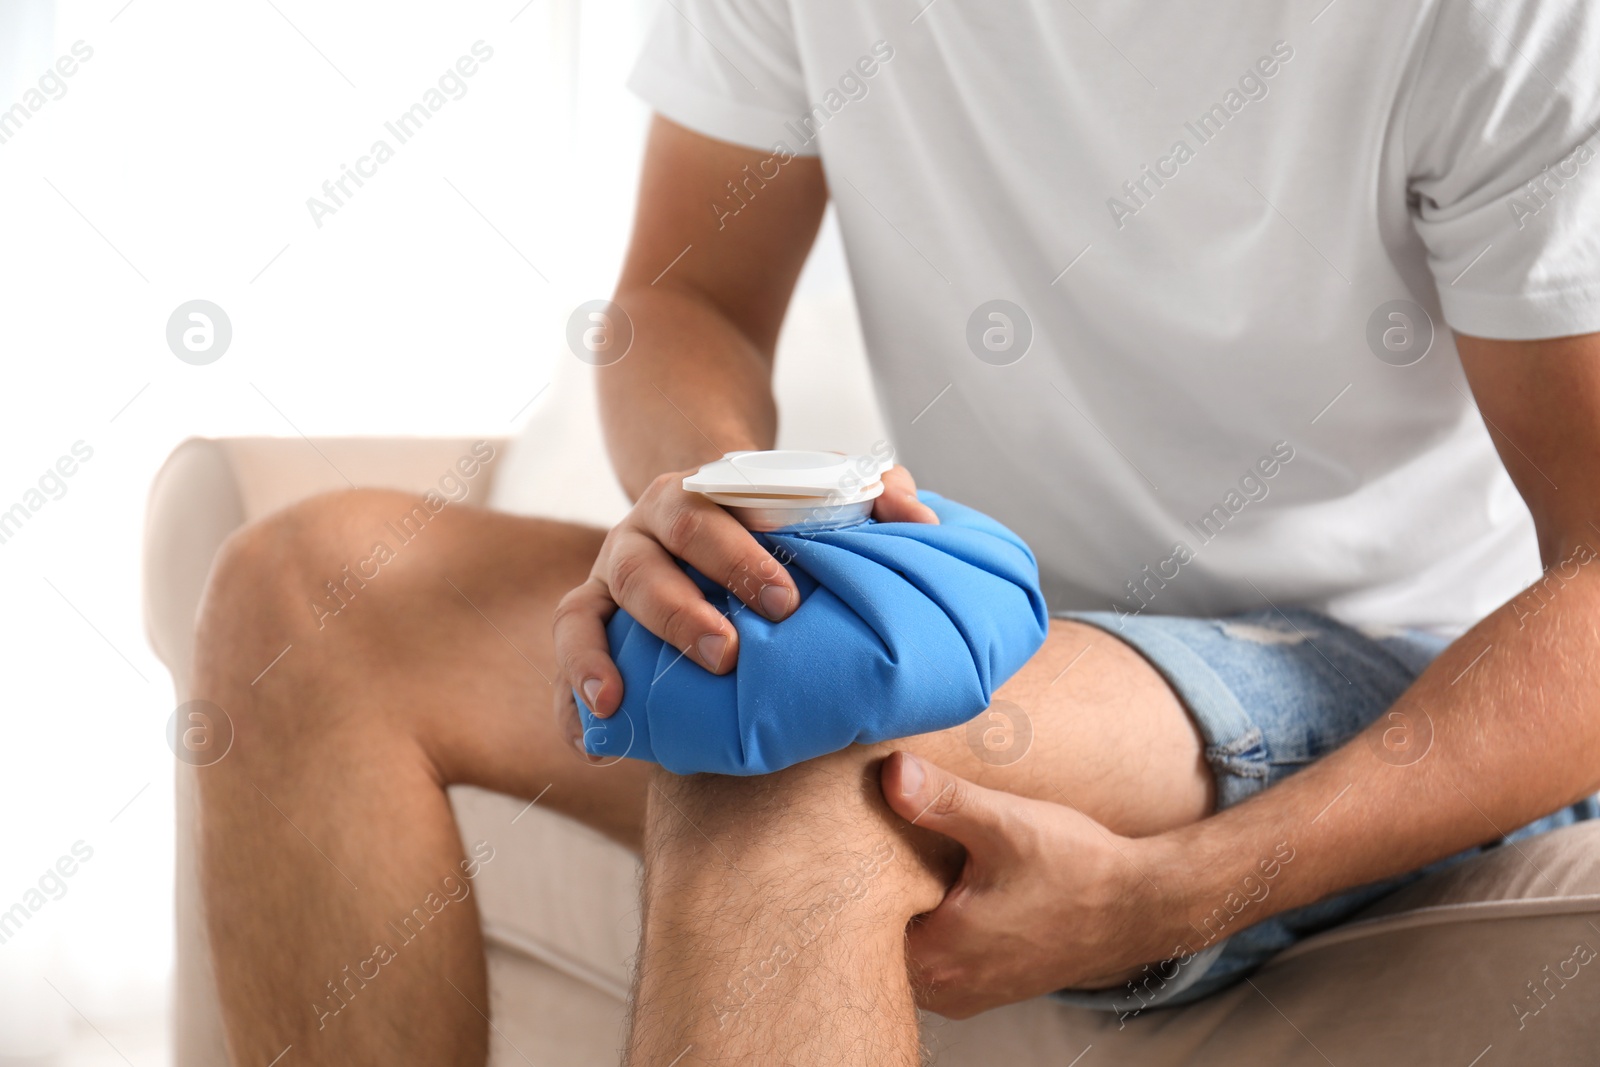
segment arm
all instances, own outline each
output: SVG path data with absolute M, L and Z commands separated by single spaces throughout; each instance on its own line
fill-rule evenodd
M 884 763 L 884 799 L 905 818 L 958 841 L 968 853 L 962 876 L 942 904 L 913 929 L 908 949 L 917 972 L 938 979 L 919 990 L 919 1004 L 956 1018 L 1061 988 L 1118 987 L 1144 964 L 1205 949 L 1214 911 L 1250 893 L 1237 929 L 1351 887 L 1403 873 L 1504 834 L 1596 791 L 1600 781 L 1600 519 L 1600 334 L 1533 342 L 1502 342 L 1460 337 L 1462 363 L 1503 460 L 1534 516 L 1545 566 L 1545 578 L 1474 626 L 1425 671 L 1389 712 L 1343 748 L 1238 806 L 1171 831 L 1136 839 L 1115 834 L 1070 807 L 976 786 L 930 765 L 918 788 L 905 792 L 899 755 Z M 1035 949 L 994 956 L 1007 931 L 1050 929 Z M 1384 758 L 1386 740 L 1421 746 L 1400 765 Z M 1249 891 L 1270 868 L 1271 891 L 1261 897 Z
M 819 226 L 828 195 L 820 163 L 815 158 L 791 158 L 774 178 L 758 188 L 739 214 L 719 219 L 717 206 L 730 203 L 729 181 L 737 184 L 769 158 L 766 153 L 706 138 L 658 117 L 650 129 L 632 239 L 613 301 L 633 320 L 634 342 L 625 359 L 600 371 L 598 388 L 608 448 L 624 489 L 636 500 L 662 472 L 690 469 L 731 450 L 772 448 L 777 420 L 771 382 L 776 337 L 794 286 Z
M 622 360 L 598 369 L 600 406 L 611 459 L 635 507 L 607 536 L 588 580 L 563 598 L 554 615 L 554 644 L 564 683 L 555 685 L 556 714 L 580 751 L 582 733 L 572 689 L 579 689 L 597 716 L 613 715 L 622 701 L 622 679 L 610 657 L 604 626 L 618 607 L 707 670 L 720 674 L 732 670 L 738 655 L 738 629 L 707 601 L 676 561 L 682 560 L 735 593 L 747 606 L 776 622 L 798 606 L 798 592 L 784 569 L 729 513 L 681 486 L 682 476 L 728 451 L 772 448 L 777 419 L 771 381 L 777 335 L 798 275 L 817 232 L 828 193 L 819 161 L 790 156 L 772 177 L 771 154 L 713 140 L 657 117 L 647 147 L 634 232 L 613 302 L 633 323 L 633 341 Z M 888 473 L 873 515 L 885 521 L 937 521 L 930 510 L 915 500 L 911 477 L 897 467 Z M 747 198 L 736 215 L 728 212 L 732 185 Z
M 1170 886 L 1189 884 L 1182 919 L 1199 921 L 1284 840 L 1295 849 L 1296 860 L 1283 868 L 1255 921 L 1355 885 L 1403 873 L 1469 846 L 1485 843 L 1598 790 L 1600 778 L 1600 692 L 1595 676 L 1600 660 L 1600 370 L 1600 333 L 1524 343 L 1458 338 L 1463 366 L 1497 449 L 1535 519 L 1546 575 L 1537 585 L 1493 612 L 1452 645 L 1423 673 L 1392 710 L 1405 717 L 1382 719 L 1337 752 L 1240 806 L 1168 835 L 1159 845 Z M 1378 758 L 1383 732 L 1398 722 L 1423 735 L 1431 723 L 1432 747 L 1415 763 L 1397 767 Z
M 572 689 L 579 689 L 594 712 L 610 716 L 622 703 L 622 679 L 610 657 L 604 624 L 620 606 L 653 632 L 715 674 L 731 669 L 737 657 L 737 632 L 676 565 L 679 558 L 734 589 L 750 607 L 775 620 L 786 617 L 798 600 L 792 582 L 780 566 L 729 514 L 681 486 L 682 473 L 730 450 L 771 448 L 777 427 L 771 379 L 776 333 L 826 203 L 826 186 L 818 161 L 795 159 L 735 220 L 719 230 L 713 206 L 725 184 L 767 158 L 760 152 L 707 138 L 658 117 L 650 128 L 633 236 L 613 302 L 632 321 L 633 342 L 621 360 L 598 369 L 601 415 L 613 464 L 635 507 L 607 536 L 587 581 L 566 595 L 556 609 L 552 634 L 564 682 L 555 686 L 555 714 L 581 751 L 581 730 Z

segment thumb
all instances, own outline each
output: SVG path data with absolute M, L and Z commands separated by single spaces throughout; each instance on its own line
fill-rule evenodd
M 902 751 L 893 753 L 885 762 L 881 776 L 881 786 L 886 802 L 895 812 L 914 824 L 951 838 L 973 853 L 990 852 L 1005 840 L 1004 828 L 1008 805 L 1018 800 L 1009 794 L 978 786 L 933 764 Z

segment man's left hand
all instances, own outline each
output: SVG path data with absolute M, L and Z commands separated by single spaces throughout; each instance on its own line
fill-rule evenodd
M 882 773 L 882 791 L 890 807 L 913 824 L 954 839 L 967 850 L 963 869 L 937 908 L 912 922 L 907 953 L 920 1007 L 956 1019 L 1065 988 L 1108 988 L 1138 973 L 1143 964 L 1170 957 L 1182 934 L 1171 930 L 1172 917 L 1182 915 L 1177 880 L 1165 875 L 1163 842 L 1118 836 L 1074 808 L 982 788 L 902 751 L 886 759 Z

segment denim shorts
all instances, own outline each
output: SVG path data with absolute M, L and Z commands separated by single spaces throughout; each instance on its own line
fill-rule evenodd
M 1422 631 L 1400 631 L 1372 637 L 1320 614 L 1301 610 L 1265 610 L 1219 619 L 1070 611 L 1060 616 L 1100 628 L 1138 650 L 1164 677 L 1196 720 L 1215 779 L 1218 810 L 1237 804 L 1337 749 L 1388 709 L 1450 641 Z M 1076 1005 L 1132 1015 L 1147 1008 L 1188 1003 L 1233 984 L 1294 942 L 1350 919 L 1354 913 L 1424 875 L 1483 852 L 1476 847 L 1400 877 L 1362 886 L 1234 931 L 1215 930 L 1216 940 L 1193 955 L 1151 969 L 1158 975 L 1113 990 L 1060 991 L 1054 996 Z M 1600 803 L 1592 797 L 1537 820 L 1484 847 L 1489 848 L 1600 815 Z M 1430 730 L 1398 723 L 1394 747 L 1379 753 L 1391 762 L 1410 763 L 1425 755 Z M 1237 918 L 1248 922 L 1247 906 Z

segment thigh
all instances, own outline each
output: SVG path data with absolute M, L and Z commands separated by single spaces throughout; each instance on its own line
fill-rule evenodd
M 386 699 L 411 708 L 427 751 L 446 782 L 465 782 L 521 796 L 529 796 L 637 847 L 651 766 L 634 760 L 591 762 L 571 749 L 551 710 L 557 679 L 549 624 L 558 599 L 586 577 L 604 534 L 598 529 L 464 508 L 427 533 L 436 538 L 407 562 L 392 610 L 378 610 L 380 655 L 403 668 L 377 682 Z M 1121 834 L 1150 834 L 1198 819 L 1212 810 L 1214 783 L 1195 724 L 1164 679 L 1136 650 L 1100 629 L 1053 619 L 1045 644 L 997 694 L 991 706 L 964 726 L 876 748 L 906 748 L 981 785 L 1076 807 Z
M 307 500 L 250 528 L 226 547 L 205 600 L 199 674 L 215 688 L 223 666 L 251 706 L 240 729 L 271 731 L 277 761 L 332 759 L 330 751 L 372 767 L 420 763 L 439 785 L 469 784 L 533 800 L 636 846 L 644 809 L 645 768 L 638 764 L 598 769 L 581 757 L 557 727 L 552 707 L 556 672 L 551 636 L 552 613 L 559 598 L 586 578 L 605 534 L 596 528 L 434 502 L 391 491 L 355 490 Z
M 908 750 L 982 786 L 1076 807 L 1119 834 L 1148 835 L 1198 820 L 1214 810 L 1215 785 L 1197 726 L 1169 684 L 1136 650 L 1103 630 L 1072 621 L 1053 619 L 1045 644 L 1013 678 L 998 690 L 990 707 L 964 726 L 876 747 Z
M 315 498 L 262 523 L 246 538 L 258 587 L 267 573 L 279 610 L 255 656 L 242 656 L 239 669 L 251 675 L 287 645 L 283 662 L 264 675 L 261 695 L 298 701 L 322 738 L 330 730 L 374 758 L 407 759 L 413 747 L 440 785 L 463 783 L 533 799 L 637 848 L 642 830 L 649 765 L 630 759 L 596 765 L 575 752 L 553 716 L 554 686 L 558 684 L 550 624 L 558 599 L 586 578 L 605 533 L 597 528 L 452 505 L 433 511 L 420 499 L 402 493 L 360 490 Z M 861 750 L 857 758 L 873 768 L 886 751 L 904 748 L 982 785 L 1074 806 L 1122 834 L 1149 834 L 1202 817 L 1212 809 L 1212 781 L 1197 732 L 1177 696 L 1138 652 L 1100 629 L 1054 619 L 1044 646 L 966 726 Z
M 761 776 L 673 775 L 658 771 L 652 782 L 646 853 L 646 884 L 663 849 L 688 848 L 696 857 L 691 878 L 714 877 L 718 867 L 734 867 L 743 878 L 776 869 L 801 882 L 820 876 L 831 885 L 885 845 L 902 846 L 929 880 L 902 885 L 915 898 L 908 914 L 931 908 L 960 872 L 965 852 L 949 838 L 910 823 L 889 808 L 880 789 L 882 762 L 893 751 L 908 751 L 986 788 L 1073 807 L 1121 835 L 1148 835 L 1204 817 L 1212 808 L 1214 787 L 1197 726 L 1162 675 L 1134 648 L 1103 631 L 1075 622 L 1055 620 L 1043 646 L 997 694 L 990 707 L 963 726 L 888 742 L 857 745 Z

